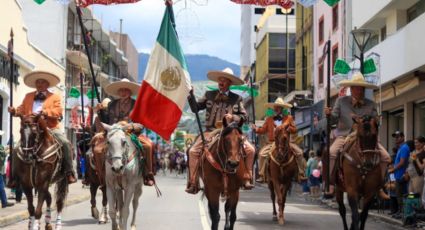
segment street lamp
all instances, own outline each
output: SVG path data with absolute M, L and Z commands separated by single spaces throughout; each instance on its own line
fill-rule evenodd
M 288 15 L 292 12 L 292 8 L 287 8 L 289 9 L 283 8 L 281 8 L 281 12 L 285 15 L 286 29 L 286 66 L 286 95 L 290 94 L 289 93 L 289 48 L 288 43 L 289 45 L 288 27 Z
M 364 50 L 366 46 L 373 34 L 373 30 L 367 29 L 357 29 L 355 26 L 354 30 L 350 31 L 353 36 L 354 40 L 360 51 L 360 57 L 359 57 L 355 55 L 354 56 L 359 59 L 360 63 L 360 71 L 363 75 L 364 69 Z

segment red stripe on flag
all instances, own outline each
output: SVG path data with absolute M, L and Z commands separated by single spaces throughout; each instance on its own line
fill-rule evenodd
M 77 0 L 77 4 L 81 7 L 86 7 L 90 5 L 97 4 L 106 5 L 115 4 L 119 4 L 134 3 L 139 1 L 141 0 Z
M 182 112 L 176 104 L 172 101 L 160 93 L 148 83 L 144 81 L 141 87 L 134 107 L 130 115 L 131 120 L 138 123 L 143 125 L 147 128 L 152 130 L 166 140 L 168 140 L 173 132 L 177 126 L 181 116 Z

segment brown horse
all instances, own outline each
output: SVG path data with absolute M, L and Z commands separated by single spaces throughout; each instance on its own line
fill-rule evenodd
M 107 200 L 105 180 L 105 154 L 107 149 L 106 146 L 106 132 L 102 131 L 93 136 L 93 138 L 89 139 L 80 140 L 79 147 L 81 151 L 87 150 L 85 157 L 86 157 L 86 177 L 87 181 L 90 185 L 90 189 L 91 197 L 90 201 L 91 205 L 91 213 L 93 218 L 97 220 L 101 224 L 106 223 L 108 218 L 107 211 Z M 99 212 L 96 206 L 96 195 L 99 188 L 102 192 L 102 204 L 103 208 L 100 217 Z
M 364 116 L 360 118 L 352 118 L 357 126 L 357 133 L 355 138 L 351 141 L 345 143 L 343 150 L 339 155 L 336 165 L 336 197 L 339 207 L 339 212 L 342 219 L 345 230 L 348 230 L 346 219 L 346 210 L 343 201 L 343 193 L 347 192 L 348 199 L 352 214 L 352 220 L 350 229 L 355 230 L 360 229 L 364 229 L 368 215 L 368 211 L 374 197 L 381 187 L 381 171 L 379 166 L 380 162 L 380 155 L 378 147 L 378 123 L 376 117 Z M 358 201 L 363 196 L 363 208 L 359 220 Z
M 45 220 L 46 224 L 46 229 L 52 229 L 51 220 L 51 208 L 52 197 L 49 191 L 49 185 L 56 182 L 56 192 L 55 192 L 57 211 L 56 228 L 60 229 L 62 225 L 61 222 L 61 214 L 68 191 L 68 184 L 64 174 L 60 171 L 62 159 L 61 146 L 47 127 L 44 118 L 39 115 L 37 116 L 29 116 L 21 117 L 21 127 L 20 132 L 21 136 L 20 145 L 13 156 L 14 165 L 13 170 L 19 182 L 22 186 L 28 202 L 29 222 L 28 228 L 32 230 L 35 229 L 40 229 L 40 220 L 42 213 L 42 207 L 45 200 L 47 205 Z M 32 189 L 34 189 L 38 192 L 38 199 L 37 208 L 34 210 Z
M 282 225 L 284 224 L 284 211 L 287 193 L 291 186 L 292 181 L 297 174 L 298 169 L 297 164 L 295 160 L 295 156 L 292 150 L 289 145 L 289 133 L 286 129 L 286 125 L 282 125 L 277 127 L 275 131 L 275 147 L 272 151 L 270 158 L 270 163 L 268 167 L 269 179 L 268 186 L 270 191 L 273 207 L 273 220 L 277 219 L 279 224 Z M 279 214 L 277 218 L 275 201 L 277 195 L 277 201 L 279 208 Z
M 225 207 L 225 230 L 233 230 L 236 219 L 236 210 L 239 197 L 239 190 L 242 185 L 242 180 L 243 174 L 246 170 L 243 157 L 243 143 L 244 141 L 241 129 L 242 122 L 238 123 L 233 122 L 229 124 L 223 118 L 223 129 L 221 130 L 217 141 L 208 148 L 205 148 L 201 161 L 202 179 L 204 183 L 204 193 L 208 200 L 208 206 L 210 218 L 212 223 L 211 228 L 213 230 L 217 230 L 220 218 L 219 209 L 219 201 L 220 195 L 226 198 Z

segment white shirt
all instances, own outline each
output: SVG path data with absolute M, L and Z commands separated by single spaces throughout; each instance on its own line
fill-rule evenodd
M 45 101 L 38 100 L 34 100 L 32 110 L 33 114 L 37 114 L 41 112 L 42 110 L 43 102 Z M 34 94 L 36 95 L 39 93 Z

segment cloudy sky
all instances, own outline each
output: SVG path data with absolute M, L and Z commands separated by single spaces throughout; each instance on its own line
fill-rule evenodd
M 240 63 L 240 6 L 228 0 L 174 0 L 174 11 L 176 19 L 177 29 L 185 54 L 206 54 L 218 57 L 231 62 L 238 64 Z M 134 4 L 129 4 L 109 6 L 95 6 L 92 8 L 97 18 L 102 21 L 104 28 L 114 31 L 119 31 L 120 27 L 120 19 L 123 19 L 123 25 L 122 29 L 123 33 L 129 34 L 138 51 L 149 53 L 153 46 L 157 36 L 165 8 L 164 0 L 143 0 Z

